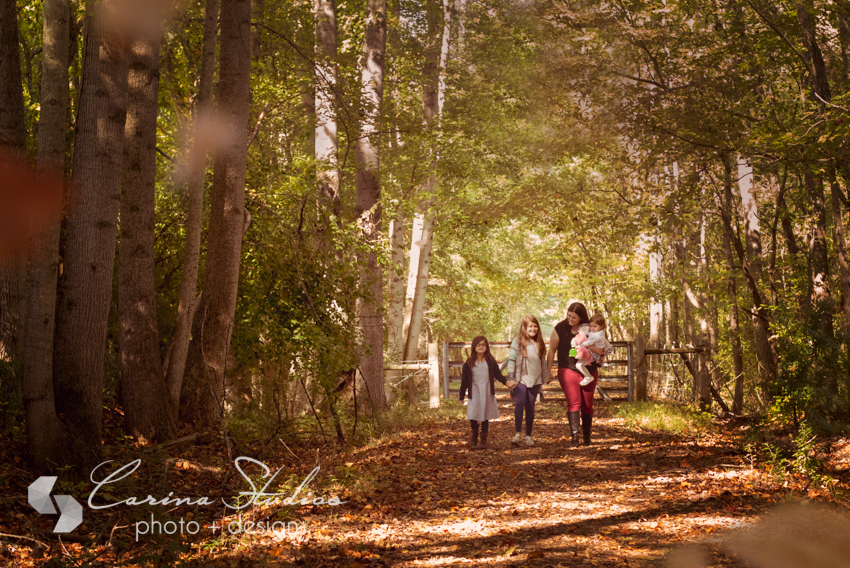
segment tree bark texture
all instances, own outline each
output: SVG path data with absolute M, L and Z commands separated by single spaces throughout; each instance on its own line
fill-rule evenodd
M 759 289 L 763 289 L 761 232 L 760 231 L 758 205 L 754 191 L 753 174 L 752 166 L 739 155 L 737 161 L 738 185 L 743 211 L 745 227 L 745 248 L 748 266 L 751 276 Z M 776 357 L 770 342 L 770 334 L 767 321 L 761 314 L 763 306 L 754 304 L 751 309 L 754 340 L 754 344 L 758 361 L 761 382 L 764 386 L 771 384 L 777 376 L 777 368 Z M 760 296 L 762 304 L 765 300 L 764 296 Z
M 697 392 L 700 406 L 704 410 L 709 410 L 712 400 L 710 391 L 711 387 L 711 367 L 716 368 L 714 361 L 716 354 L 716 330 L 712 324 L 711 309 L 709 305 L 707 296 L 700 285 L 694 293 L 699 304 L 695 306 L 698 311 L 700 343 L 705 347 L 704 352 L 695 354 L 699 378 Z M 706 283 L 708 279 L 708 257 L 706 249 L 706 220 L 705 215 L 700 215 L 699 224 L 699 261 L 697 265 L 697 277 L 699 282 Z
M 648 346 L 652 348 L 660 348 L 660 343 L 663 305 L 657 298 L 657 293 L 653 290 L 653 297 L 649 306 L 650 325 Z M 663 258 L 660 250 L 660 238 L 656 235 L 653 240 L 654 246 L 649 254 L 649 277 L 651 285 L 656 286 L 660 285 Z
M 181 395 L 180 415 L 197 429 L 219 425 L 223 413 L 226 360 L 234 325 L 242 242 L 246 222 L 245 187 L 250 90 L 250 0 L 222 0 L 220 19 L 220 67 L 218 115 L 226 131 L 225 140 L 219 147 L 215 158 L 203 295 L 195 320 L 195 331 L 189 354 L 188 369 Z
M 23 389 L 28 451 L 31 462 L 38 469 L 47 471 L 50 457 L 56 454 L 60 438 L 61 426 L 56 413 L 53 385 L 53 343 L 55 326 L 56 294 L 59 260 L 60 213 L 58 206 L 43 224 L 34 227 L 30 247 L 30 272 L 24 347 L 23 374 Z M 65 162 L 65 136 L 66 116 L 69 100 L 69 68 L 70 2 L 66 0 L 47 0 L 44 5 L 43 20 L 43 55 L 40 91 L 41 101 L 38 137 L 38 174 L 57 187 L 60 201 Z
M 156 310 L 156 288 L 154 266 L 156 154 L 158 101 L 160 29 L 156 26 L 133 41 L 129 51 L 130 69 L 128 79 L 127 115 L 125 128 L 120 213 L 120 234 L 118 254 L 118 269 L 120 372 L 121 391 L 127 432 L 143 443 L 166 440 L 174 436 L 176 428 L 171 401 L 162 371 Z
M 74 475 L 87 475 L 87 471 L 100 463 L 104 360 L 115 256 L 127 93 L 128 62 L 124 40 L 107 27 L 104 12 L 112 3 L 92 1 L 88 3 L 83 62 L 82 81 L 78 112 L 62 277 L 59 284 L 59 303 L 57 311 L 53 368 L 57 411 L 63 419 L 69 439 L 65 448 L 69 453 L 68 462 L 80 467 Z
M 808 242 L 808 255 L 811 265 L 810 275 L 811 293 L 811 311 L 810 316 L 813 345 L 813 360 L 815 376 L 820 378 L 822 386 L 832 393 L 837 392 L 837 384 L 832 368 L 837 357 L 832 319 L 833 305 L 829 279 L 829 261 L 826 234 L 827 230 L 825 199 L 822 181 L 807 171 L 803 177 L 812 221 Z
M 320 200 L 337 217 L 340 213 L 340 178 L 338 158 L 338 133 L 335 103 L 335 97 L 338 71 L 337 58 L 337 25 L 335 0 L 314 0 L 315 34 L 315 83 L 314 87 L 316 124 L 314 142 L 318 172 L 317 177 Z
M 389 300 L 387 319 L 387 336 L 388 340 L 387 351 L 390 363 L 399 363 L 403 360 L 404 350 L 403 328 L 404 316 L 404 283 L 400 271 L 404 265 L 404 238 L 403 225 L 404 217 L 402 204 L 398 204 L 395 216 L 391 222 L 389 231 L 391 258 L 391 268 L 389 272 L 388 292 Z M 388 382 L 395 384 L 399 382 L 403 371 L 387 371 Z M 389 391 L 387 396 L 392 397 L 393 393 Z
M 723 231 L 723 246 L 727 270 L 727 291 L 729 298 L 729 339 L 732 351 L 732 355 L 734 386 L 732 413 L 741 414 L 743 410 L 743 391 L 744 383 L 742 350 L 740 339 L 738 315 L 737 294 L 737 284 L 734 272 L 734 266 L 729 233 Z M 728 157 L 724 162 L 724 206 L 727 211 L 732 211 L 732 165 Z
M 26 137 L 23 92 L 19 45 L 19 34 L 15 0 L 0 0 L 0 168 L 5 160 L 9 160 L 13 167 L 23 167 L 26 161 Z M 13 251 L 5 258 L 0 257 L 0 360 L 8 362 L 17 368 L 21 357 L 22 334 L 26 304 L 26 253 L 19 251 Z
M 811 69 L 814 92 L 821 105 L 831 100 L 831 95 L 827 70 L 823 55 L 817 41 L 815 20 L 802 2 L 796 3 L 798 21 L 800 25 L 803 40 L 811 65 Z
M 417 360 L 419 339 L 421 332 L 429 277 L 435 220 L 431 208 L 436 200 L 435 194 L 437 187 L 438 134 L 444 96 L 445 85 L 443 77 L 447 63 L 451 17 L 449 7 L 438 0 L 429 0 L 426 4 L 428 32 L 423 73 L 423 97 L 422 110 L 425 130 L 431 141 L 428 176 L 418 191 L 421 200 L 414 218 L 411 242 L 409 274 L 405 305 L 405 360 Z
M 837 180 L 834 164 L 829 164 L 828 169 L 830 179 L 831 205 L 833 219 L 834 239 L 834 248 L 837 254 L 843 300 L 845 333 L 850 337 L 850 270 L 848 266 L 847 245 L 843 220 L 840 194 L 841 190 Z
M 0 158 L 4 155 L 22 162 L 26 157 L 26 141 L 23 87 L 20 61 L 19 34 L 15 0 L 0 0 Z
M 376 247 L 380 241 L 381 225 L 381 208 L 380 161 L 378 141 L 380 114 L 383 96 L 383 79 L 386 48 L 387 14 L 385 0 L 367 0 L 367 14 L 361 75 L 361 133 L 356 145 L 356 209 L 367 252 L 359 254 L 360 279 L 363 296 L 358 300 L 357 307 L 358 326 L 361 337 L 361 353 L 359 361 L 360 381 L 358 386 L 366 395 L 370 408 L 379 411 L 384 408 L 386 400 L 384 389 L 383 366 L 382 274 L 377 261 Z
M 200 79 L 195 107 L 195 132 L 188 184 L 186 234 L 182 277 L 175 330 L 170 350 L 166 380 L 173 411 L 178 413 L 193 320 L 199 300 L 196 296 L 199 267 L 208 144 L 203 138 L 211 120 L 211 105 L 215 66 L 219 9 L 219 0 L 206 0 Z

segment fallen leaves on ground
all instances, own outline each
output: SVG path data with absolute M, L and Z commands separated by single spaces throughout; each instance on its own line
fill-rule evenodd
M 280 465 L 267 462 L 272 470 L 285 465 L 288 475 L 305 477 L 318 461 L 323 468 L 310 489 L 317 494 L 339 495 L 345 505 L 287 508 L 275 504 L 243 511 L 242 521 L 267 522 L 278 518 L 304 524 L 303 532 L 210 537 L 208 529 L 222 515 L 198 514 L 205 530 L 195 539 L 148 538 L 135 542 L 128 526 L 139 518 L 122 518 L 119 512 L 86 511 L 87 520 L 77 541 L 59 541 L 49 532 L 52 525 L 26 507 L 25 488 L 32 476 L 10 461 L 0 475 L 18 499 L 0 526 L 0 533 L 37 536 L 49 549 L 22 539 L 3 538 L 0 557 L 20 566 L 42 566 L 52 558 L 61 565 L 192 566 L 251 567 L 258 566 L 389 566 L 420 567 L 450 565 L 475 566 L 652 566 L 674 552 L 671 563 L 696 546 L 706 566 L 745 566 L 726 540 L 729 533 L 756 525 L 776 504 L 798 496 L 830 501 L 831 496 L 785 479 L 782 485 L 743 456 L 735 425 L 720 426 L 716 432 L 683 436 L 631 431 L 609 416 L 607 404 L 598 405 L 592 446 L 569 449 L 563 401 L 549 400 L 539 405 L 532 447 L 512 447 L 513 420 L 490 423 L 490 448 L 474 452 L 467 447 L 467 421 L 426 421 L 417 428 L 344 453 L 322 455 L 307 447 L 280 456 Z M 226 464 L 199 449 L 180 451 L 165 472 L 145 471 L 146 475 L 170 475 L 169 483 L 188 494 L 201 495 L 221 488 Z M 229 473 L 224 491 L 238 492 L 239 478 Z M 502 407 L 502 417 L 512 418 L 509 407 Z

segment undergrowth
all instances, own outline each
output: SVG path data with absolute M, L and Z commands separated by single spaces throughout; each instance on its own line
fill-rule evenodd
M 611 409 L 614 416 L 623 420 L 626 426 L 630 428 L 659 431 L 677 434 L 709 429 L 712 425 L 712 419 L 710 414 L 702 412 L 690 407 L 670 402 L 652 401 L 642 402 L 637 401 L 620 404 Z

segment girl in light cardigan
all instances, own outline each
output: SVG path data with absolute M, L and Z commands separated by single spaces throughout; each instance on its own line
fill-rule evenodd
M 534 442 L 531 436 L 535 414 L 535 406 L 538 395 L 543 385 L 549 382 L 549 373 L 546 367 L 546 347 L 540 331 L 540 323 L 534 315 L 527 315 L 522 319 L 519 336 L 513 340 L 510 348 L 507 367 L 508 375 L 507 386 L 513 390 L 515 407 L 515 434 L 511 444 L 518 445 L 523 442 L 528 446 L 532 446 Z M 525 436 L 523 441 L 521 432 L 522 428 L 523 414 L 525 414 Z

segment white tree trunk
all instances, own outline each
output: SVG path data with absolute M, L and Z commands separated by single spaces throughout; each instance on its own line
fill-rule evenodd
M 361 344 L 358 387 L 366 396 L 369 405 L 373 410 L 381 411 L 386 405 L 383 371 L 383 330 L 382 305 L 383 285 L 381 268 L 377 261 L 377 248 L 381 229 L 381 213 L 380 156 L 377 141 L 383 96 L 383 82 L 386 47 L 387 13 L 385 0 L 367 0 L 367 22 L 364 37 L 363 63 L 361 73 L 361 132 L 356 144 L 356 207 L 363 238 L 369 246 L 369 251 L 360 255 L 360 282 L 366 294 L 357 301 L 357 315 Z
M 756 285 L 760 285 L 762 278 L 762 263 L 761 259 L 762 251 L 758 209 L 758 205 L 754 191 L 753 174 L 753 169 L 746 159 L 739 155 L 737 164 L 738 168 L 738 186 L 744 215 L 746 238 L 746 254 L 750 272 L 755 281 Z M 776 357 L 770 344 L 768 327 L 768 323 L 758 315 L 760 306 L 752 305 L 752 318 L 754 339 L 759 366 L 760 374 L 763 385 L 771 384 L 775 379 L 777 366 Z
M 439 138 L 435 135 L 431 155 L 429 177 L 421 187 L 420 192 L 424 199 L 415 215 L 411 240 L 410 259 L 405 306 L 405 320 L 403 328 L 405 340 L 405 360 L 417 360 L 419 337 L 421 330 L 430 269 L 430 261 L 435 221 L 430 209 L 435 200 L 434 194 L 437 188 L 436 170 L 438 157 L 436 144 Z M 425 69 L 425 86 L 423 92 L 423 113 L 426 129 L 438 128 L 445 97 L 445 70 L 448 62 L 451 22 L 451 7 L 448 0 L 443 0 L 441 6 L 433 0 L 429 4 L 429 31 L 433 34 L 426 54 Z M 438 17 L 442 14 L 442 30 Z
M 389 300 L 387 318 L 388 344 L 387 353 L 390 363 L 401 363 L 404 353 L 404 336 L 403 332 L 404 316 L 404 282 L 401 273 L 404 267 L 403 222 L 403 207 L 399 204 L 396 211 L 395 217 L 391 220 L 389 232 L 390 237 L 391 265 L 389 272 L 388 292 Z M 387 380 L 390 385 L 398 383 L 402 375 L 402 371 L 387 371 Z M 395 395 L 391 388 L 386 391 L 391 400 Z
M 430 272 L 430 261 L 433 239 L 434 219 L 431 214 L 419 212 L 414 223 L 414 230 L 417 226 L 421 227 L 418 241 L 414 240 L 411 247 L 411 272 L 413 272 L 413 248 L 418 247 L 418 259 L 416 272 L 408 281 L 408 297 L 411 297 L 411 286 L 413 292 L 410 304 L 411 315 L 406 334 L 405 353 L 405 360 L 409 361 L 418 360 L 418 352 L 419 338 L 422 328 L 422 323 L 428 279 Z M 431 203 L 430 199 L 426 207 L 430 207 Z M 407 296 L 405 306 L 407 310 Z
M 316 25 L 315 42 L 316 61 L 315 66 L 315 107 L 316 122 L 314 142 L 315 154 L 318 170 L 319 193 L 326 206 L 330 206 L 334 214 L 338 215 L 340 207 L 338 149 L 338 131 L 334 99 L 337 80 L 337 25 L 335 0 L 314 0 L 314 13 Z
M 653 291 L 653 297 L 649 307 L 650 315 L 650 331 L 649 346 L 653 348 L 658 348 L 660 343 L 660 331 L 662 322 L 663 310 L 663 305 L 658 299 L 658 294 Z M 661 275 L 661 266 L 663 261 L 663 257 L 660 251 L 656 249 L 649 253 L 649 276 L 651 284 L 656 286 L 660 283 Z M 660 246 L 660 238 L 656 235 L 653 240 L 655 248 Z

